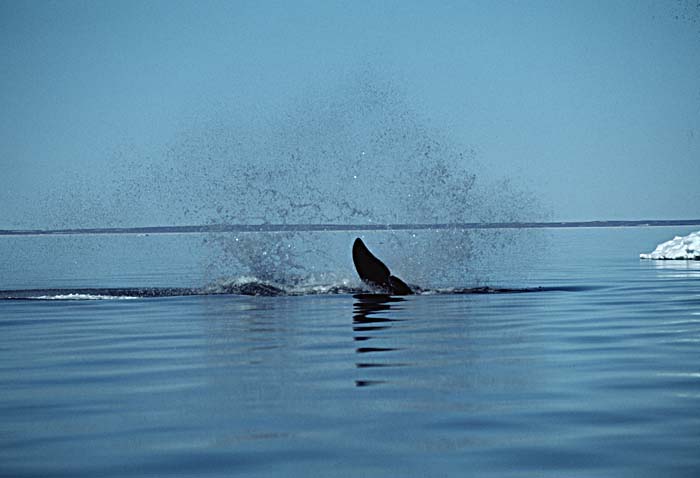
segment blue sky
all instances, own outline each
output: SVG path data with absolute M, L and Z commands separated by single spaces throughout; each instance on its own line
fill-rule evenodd
M 485 181 L 501 177 L 537 198 L 535 210 L 517 217 L 558 220 L 698 218 L 700 211 L 700 8 L 693 1 L 479 2 L 304 2 L 2 2 L 0 9 L 0 227 L 61 227 L 205 222 L 212 219 L 207 213 L 182 216 L 182 204 L 162 199 L 160 207 L 148 208 L 160 190 L 172 196 L 187 187 L 188 171 L 206 169 L 203 151 L 227 143 L 215 131 L 236 131 L 237 141 L 257 145 L 246 149 L 270 166 L 286 159 L 278 137 L 272 155 L 266 157 L 271 136 L 314 121 L 311 117 L 326 101 L 335 105 L 357 83 L 375 85 L 401 97 L 401 108 L 427 136 L 470 152 L 470 164 L 454 165 L 457 155 L 444 158 L 449 165 L 471 170 Z M 200 144 L 174 182 L 169 184 L 168 161 L 191 153 Z M 400 169 L 400 147 L 393 147 L 380 160 Z M 106 197 L 116 184 L 131 191 L 118 202 Z M 126 198 L 144 212 L 134 219 L 123 212 Z M 368 127 L 386 127 L 386 119 Z

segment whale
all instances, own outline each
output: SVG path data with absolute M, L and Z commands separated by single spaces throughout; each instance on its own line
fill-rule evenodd
M 374 256 L 360 238 L 356 238 L 353 244 L 352 251 L 353 262 L 356 270 L 361 280 L 375 291 L 395 295 L 411 295 L 415 293 L 413 289 L 402 280 L 396 276 L 392 275 L 389 269 L 381 260 Z

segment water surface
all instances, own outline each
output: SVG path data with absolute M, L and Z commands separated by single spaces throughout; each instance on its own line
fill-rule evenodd
M 452 294 L 397 297 L 357 294 L 323 294 L 271 297 L 214 295 L 103 300 L 0 301 L 0 475 L 5 476 L 354 476 L 699 476 L 700 470 L 700 262 L 639 261 L 638 254 L 693 228 L 553 229 L 536 237 L 539 253 L 527 262 L 524 257 L 504 257 L 480 273 L 480 285 L 563 288 L 511 294 Z M 2 289 L 56 287 L 203 286 L 209 255 L 195 236 L 153 236 L 141 237 L 0 237 Z M 467 281 L 452 286 L 475 286 Z

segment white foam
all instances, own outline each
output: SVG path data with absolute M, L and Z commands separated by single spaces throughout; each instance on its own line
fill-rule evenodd
M 324 276 L 319 278 L 312 275 L 300 281 L 294 281 L 288 284 L 261 280 L 253 276 L 243 276 L 224 278 L 219 279 L 205 288 L 208 293 L 234 293 L 244 287 L 249 286 L 271 287 L 282 291 L 282 295 L 320 295 L 342 293 L 346 291 L 353 293 L 364 287 L 358 280 L 340 279 Z
M 338 291 L 354 289 L 361 287 L 357 282 L 346 279 L 337 280 L 327 284 L 320 283 L 310 279 L 307 282 L 294 285 L 288 292 L 295 295 L 318 294 L 320 295 L 327 294 L 337 293 Z
M 645 254 L 640 254 L 640 259 L 675 260 L 700 260 L 700 231 L 684 236 L 677 236 L 673 239 L 658 245 L 653 252 Z
M 47 295 L 32 297 L 30 299 L 43 300 L 115 300 L 136 299 L 139 297 L 127 296 L 97 295 L 91 294 L 83 294 L 72 293 L 68 294 Z

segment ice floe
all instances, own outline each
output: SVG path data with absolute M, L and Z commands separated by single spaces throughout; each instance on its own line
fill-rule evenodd
M 677 236 L 673 239 L 658 245 L 653 252 L 645 254 L 640 254 L 640 259 L 675 260 L 700 260 L 700 231 L 682 237 Z

